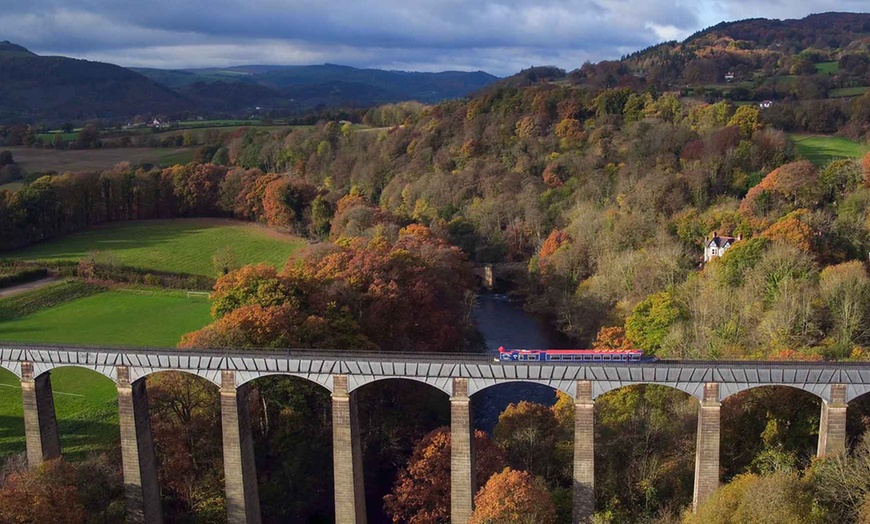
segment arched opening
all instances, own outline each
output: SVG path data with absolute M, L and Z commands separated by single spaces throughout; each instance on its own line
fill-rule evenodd
M 649 384 L 624 386 L 607 392 L 595 398 L 594 416 L 595 424 L 595 494 L 597 511 L 610 511 L 616 516 L 615 521 L 635 521 L 659 517 L 679 515 L 681 509 L 691 505 L 694 488 L 694 476 L 699 402 L 697 398 L 669 386 Z
M 736 475 L 745 472 L 766 473 L 779 470 L 804 469 L 817 452 L 821 402 L 818 396 L 800 389 L 788 386 L 761 386 L 739 392 L 723 400 L 721 411 L 721 431 L 720 456 L 723 482 L 727 482 Z
M 550 492 L 557 512 L 559 522 L 571 522 L 572 508 L 574 416 L 574 398 L 558 391 L 554 387 L 534 382 L 517 381 L 513 382 L 501 382 L 478 391 L 471 396 L 475 427 L 488 433 L 498 454 L 487 458 L 489 462 L 502 461 L 484 473 L 478 467 L 479 479 L 499 471 L 505 466 L 518 471 L 524 471 L 542 479 Z M 478 490 L 484 487 L 486 478 L 476 486 Z M 480 450 L 475 450 L 476 460 L 481 460 Z
M 164 517 L 168 521 L 225 521 L 224 482 L 220 390 L 215 384 L 194 374 L 178 371 L 159 371 L 140 380 L 146 380 L 152 437 L 155 445 Z
M 331 400 L 329 390 L 309 380 L 291 375 L 268 375 L 248 382 L 248 395 L 261 510 L 264 523 L 294 522 L 325 523 L 334 521 L 334 512 Z
M 115 461 L 120 464 L 117 389 L 115 382 L 107 377 L 93 370 L 81 367 L 67 366 L 52 369 L 50 376 L 56 417 L 63 456 L 66 461 L 81 461 L 91 454 L 108 454 Z
M 114 522 L 123 519 L 124 497 L 124 483 L 121 470 L 120 435 L 118 419 L 117 389 L 113 380 L 89 368 L 70 366 L 53 368 L 48 375 L 44 374 L 36 380 L 41 389 L 51 385 L 51 403 L 47 403 L 47 396 L 41 396 L 47 389 L 37 390 L 37 411 L 40 415 L 40 432 L 43 437 L 56 434 L 60 442 L 61 459 L 42 464 L 53 473 L 43 478 L 29 477 L 29 481 L 35 482 L 44 489 L 49 477 L 56 482 L 51 489 L 66 490 L 75 506 L 95 521 Z M 5 370 L 0 370 L 0 466 L 5 474 L 25 479 L 36 470 L 28 468 L 24 455 L 27 450 L 24 427 L 24 413 L 20 378 Z M 54 440 L 53 451 L 47 458 L 56 458 L 57 440 L 49 436 L 45 440 Z M 69 473 L 55 476 L 57 472 Z
M 846 437 L 846 442 L 847 450 L 852 450 L 870 430 L 870 394 L 865 393 L 849 401 L 847 412 Z
M 356 397 L 361 444 L 368 522 L 373 524 L 393 522 L 385 509 L 385 497 L 394 492 L 399 474 L 406 467 L 415 447 L 429 434 L 437 428 L 450 425 L 450 411 L 449 398 L 443 391 L 417 380 L 392 378 L 369 383 L 353 391 L 351 395 Z
M 19 377 L 4 368 L 0 368 L 0 467 L 11 457 L 25 454 L 25 436 L 21 390 Z

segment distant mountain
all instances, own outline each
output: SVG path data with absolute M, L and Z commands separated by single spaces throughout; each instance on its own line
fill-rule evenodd
M 81 121 L 98 118 L 119 119 L 139 114 L 172 113 L 186 110 L 191 104 L 177 93 L 137 73 L 115 65 L 63 57 L 39 56 L 20 46 L 7 42 L 1 42 L 0 48 L 0 122 L 30 122 L 43 121 L 55 123 L 66 121 Z
M 247 100 L 249 106 L 307 109 L 322 105 L 334 107 L 364 107 L 378 104 L 411 100 L 429 103 L 465 96 L 499 79 L 483 71 L 471 72 L 452 71 L 429 73 L 363 69 L 331 64 L 307 66 L 290 66 L 258 65 L 182 70 L 133 69 L 145 76 L 167 87 L 174 89 L 195 100 L 201 95 L 208 100 L 208 106 L 216 109 L 212 85 L 232 86 L 233 92 L 241 99 Z
M 414 100 L 427 103 L 465 96 L 498 79 L 484 72 L 457 72 L 425 73 L 363 69 L 329 64 L 313 66 L 283 66 L 259 65 L 187 70 L 129 69 L 110 64 L 55 56 L 40 56 L 14 43 L 2 41 L 0 49 L 0 123 L 39 122 L 54 125 L 67 121 L 80 122 L 92 119 L 122 120 L 138 115 L 182 116 L 186 114 L 239 115 L 255 112 L 280 115 L 298 114 L 312 109 L 366 107 L 386 103 Z

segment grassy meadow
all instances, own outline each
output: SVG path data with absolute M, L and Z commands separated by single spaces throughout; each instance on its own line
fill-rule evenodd
M 177 219 L 121 222 L 84 231 L 7 254 L 6 258 L 53 261 L 76 261 L 93 251 L 107 253 L 120 264 L 148 270 L 156 270 L 210 276 L 216 275 L 211 257 L 219 250 L 229 247 L 239 264 L 266 262 L 280 269 L 294 250 L 304 244 L 303 240 L 289 235 L 285 235 L 255 224 L 219 219 Z
M 795 143 L 797 153 L 801 156 L 820 166 L 824 165 L 832 160 L 844 158 L 858 158 L 870 151 L 869 146 L 841 137 L 831 136 L 790 134 Z
M 210 322 L 210 302 L 204 297 L 189 297 L 183 292 L 116 290 L 80 298 L 18 318 L 0 322 L 0 341 L 27 343 L 64 343 L 84 345 L 101 345 L 175 347 L 184 333 L 199 329 Z

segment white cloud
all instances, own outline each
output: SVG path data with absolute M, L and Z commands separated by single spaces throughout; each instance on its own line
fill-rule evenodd
M 612 59 L 663 40 L 682 39 L 697 30 L 722 20 L 758 16 L 801 17 L 813 11 L 866 9 L 867 0 L 767 0 L 543 0 L 285 0 L 151 0 L 147 2 L 91 0 L 31 0 L 27 2 L 0 0 L 0 36 L 40 52 L 102 60 L 129 66 L 176 67 L 220 66 L 244 63 L 297 64 L 331 62 L 359 66 L 434 69 L 481 69 L 505 76 L 530 65 L 550 64 L 573 70 L 587 60 Z

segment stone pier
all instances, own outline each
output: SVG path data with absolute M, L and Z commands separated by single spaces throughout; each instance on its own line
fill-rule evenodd
M 162 523 L 162 515 L 160 489 L 157 472 L 157 460 L 152 437 L 148 399 L 145 378 L 131 384 L 129 378 L 129 369 L 125 366 L 117 366 L 117 386 L 123 475 L 127 505 L 127 523 Z
M 592 397 L 592 381 L 578 381 L 575 402 L 573 477 L 573 523 L 578 524 L 589 522 L 594 512 L 594 405 Z
M 32 467 L 39 466 L 43 461 L 58 458 L 62 455 L 58 431 L 49 372 L 34 377 L 34 368 L 32 362 L 21 362 L 21 383 L 26 447 L 28 464 Z
M 344 375 L 334 375 L 333 380 L 332 406 L 333 434 L 334 484 L 335 498 L 336 524 L 366 524 L 366 512 L 361 445 L 359 430 L 356 398 L 348 392 L 348 377 Z
M 694 482 L 693 511 L 697 511 L 698 507 L 719 487 L 720 433 L 720 411 L 721 407 L 718 383 L 708 383 L 704 385 L 703 400 L 700 405 L 698 417 L 695 475 Z
M 227 522 L 233 524 L 259 524 L 261 519 L 249 409 L 247 398 L 247 385 L 236 388 L 234 371 L 221 371 L 221 408 L 227 518 Z
M 473 509 L 473 498 L 476 492 L 474 454 L 474 432 L 473 419 L 470 399 L 468 393 L 467 378 L 453 378 L 453 394 L 450 399 L 451 411 L 451 524 L 466 524 L 472 515 Z
M 831 384 L 829 399 L 822 399 L 817 456 L 821 457 L 846 452 L 846 422 L 847 418 L 846 385 L 840 384 Z

